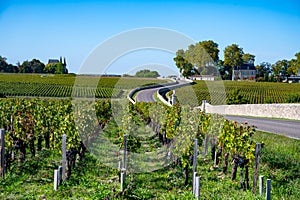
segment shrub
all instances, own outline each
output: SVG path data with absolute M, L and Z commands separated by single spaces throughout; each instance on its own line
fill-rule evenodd
M 286 103 L 299 103 L 300 101 L 300 95 L 298 94 L 292 94 L 288 95 L 286 99 Z
M 234 89 L 229 97 L 227 101 L 227 104 L 231 105 L 232 104 L 247 104 L 248 102 L 248 100 L 240 94 L 240 90 L 238 89 Z

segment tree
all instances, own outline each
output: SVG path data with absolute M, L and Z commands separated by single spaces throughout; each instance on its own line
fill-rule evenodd
M 287 72 L 289 75 L 297 75 L 298 72 L 297 61 L 296 59 L 290 59 L 292 60 L 288 61 L 288 65 Z
M 287 73 L 288 65 L 288 61 L 284 59 L 285 60 L 280 60 L 276 62 L 276 63 L 272 65 L 272 70 L 274 74 L 275 80 L 278 82 L 282 80 L 285 76 L 288 76 L 288 71 Z
M 211 40 L 209 40 L 205 41 L 199 42 L 200 46 L 202 46 L 210 56 L 214 62 L 215 63 L 217 63 L 219 60 L 219 53 L 218 44 Z
M 172 60 L 174 60 L 177 67 L 180 71 L 181 74 L 185 77 L 189 77 L 195 74 L 196 74 L 197 71 L 192 64 L 187 61 L 183 56 L 181 56 L 182 51 L 180 49 L 178 53 L 177 51 L 177 56 Z
M 30 65 L 29 61 L 25 61 L 20 65 L 19 72 L 22 73 L 32 73 L 32 69 Z
M 184 55 L 180 55 L 183 57 L 197 69 L 199 75 L 200 74 L 208 74 L 212 72 L 215 74 L 216 70 L 208 69 L 209 68 L 214 68 L 216 63 L 218 62 L 219 58 L 218 54 L 219 54 L 218 44 L 212 41 L 213 40 L 208 40 L 206 41 L 202 41 L 194 45 L 193 44 L 188 47 L 188 48 L 184 53 Z
M 196 74 L 202 74 L 217 75 L 218 73 L 218 69 L 216 66 L 219 60 L 219 56 L 218 55 L 219 53 L 218 44 L 211 40 L 206 40 L 208 41 L 202 41 L 193 45 L 195 44 L 191 44 L 185 52 L 182 48 L 176 52 L 176 56 L 174 60 L 177 66 L 184 77 L 188 77 L 193 75 Z
M 269 75 L 272 71 L 271 66 L 271 64 L 267 62 L 263 62 L 258 65 L 256 65 L 257 73 L 257 80 L 269 81 Z
M 297 58 L 290 59 L 292 60 L 288 61 L 288 65 L 287 72 L 289 75 L 297 75 L 300 67 L 300 52 L 296 53 L 295 56 Z
M 5 72 L 5 70 L 8 65 L 7 60 L 6 62 L 7 58 L 0 56 L 0 72 Z
M 296 66 L 299 70 L 300 66 L 300 52 L 299 52 L 295 54 L 296 58 Z
M 156 71 L 150 71 L 149 69 L 145 69 L 143 70 L 137 71 L 135 75 L 137 77 L 153 78 L 156 78 L 160 76 L 158 72 Z
M 254 64 L 255 59 L 255 55 L 249 54 L 250 53 L 246 53 L 242 55 L 243 62 L 247 64 Z
M 229 75 L 230 78 L 232 74 L 232 70 L 234 67 L 238 67 L 242 65 L 243 61 L 243 53 L 244 55 L 243 49 L 238 46 L 237 44 L 233 44 L 229 46 L 227 46 L 224 50 L 224 65 L 225 69 Z
M 18 63 L 19 68 L 19 72 L 22 73 L 42 73 L 44 72 L 44 68 L 45 66 L 40 60 L 36 59 L 32 59 L 31 61 L 24 61 L 21 65 Z
M 223 60 L 219 60 L 217 64 L 217 67 L 221 76 L 222 79 L 225 80 L 232 78 L 229 76 L 229 68 L 225 66 L 224 67 L 224 62 Z
M 45 66 L 44 71 L 46 73 L 59 74 L 63 74 L 68 73 L 65 70 L 65 66 L 60 62 L 56 62 L 58 63 L 49 63 Z
M 33 60 L 29 62 L 30 65 L 33 73 L 43 73 L 44 71 L 45 66 L 40 60 L 36 59 L 31 59 Z

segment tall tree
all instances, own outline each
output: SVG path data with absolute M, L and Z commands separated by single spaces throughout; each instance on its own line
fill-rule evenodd
M 283 59 L 285 60 L 280 60 L 276 62 L 276 63 L 272 65 L 272 69 L 275 79 L 277 82 L 281 81 L 284 77 L 288 75 L 287 68 L 288 70 L 288 64 L 289 64 L 287 60 Z
M 20 65 L 19 66 L 19 72 L 22 73 L 42 73 L 44 72 L 44 68 L 45 66 L 40 60 L 36 59 L 32 59 L 31 61 L 25 61 Z
M 64 65 L 60 62 L 56 62 L 58 63 L 49 63 L 45 66 L 44 71 L 45 73 L 60 74 L 64 74 L 65 72 L 64 68 L 65 69 Z
M 289 75 L 297 75 L 298 72 L 297 61 L 296 59 L 290 59 L 292 60 L 288 61 L 288 65 L 287 72 Z
M 136 72 L 135 76 L 138 77 L 152 78 L 156 78 L 160 76 L 158 72 L 156 71 L 151 71 L 148 69 L 142 69 L 144 70 L 140 70 Z
M 257 75 L 258 80 L 257 78 L 257 80 L 269 81 L 269 76 L 272 71 L 271 66 L 271 64 L 267 62 L 263 62 L 258 65 L 256 65 Z
M 242 55 L 243 62 L 249 64 L 254 64 L 255 59 L 255 55 L 253 55 L 249 53 L 246 53 Z
M 45 66 L 40 60 L 36 59 L 31 59 L 33 60 L 29 62 L 31 68 L 33 73 L 42 73 L 44 72 L 44 68 Z
M 208 40 L 206 41 L 202 41 L 193 45 L 193 44 L 189 46 L 187 50 L 184 52 L 184 56 L 183 57 L 196 68 L 199 74 L 208 74 L 212 72 L 215 73 L 213 72 L 217 71 L 210 68 L 216 68 L 215 65 L 218 62 L 219 58 L 218 54 L 219 54 L 218 44 L 212 41 L 212 40 Z
M 211 40 L 207 40 L 205 41 L 199 42 L 200 46 L 202 46 L 206 51 L 212 59 L 214 63 L 217 63 L 219 60 L 219 53 L 218 44 Z
M 33 72 L 29 61 L 25 61 L 20 65 L 19 72 L 22 73 L 32 73 Z
M 0 72 L 6 72 L 6 69 L 8 65 L 7 60 L 7 58 L 0 56 Z
M 224 50 L 224 63 L 225 69 L 229 75 L 230 78 L 232 74 L 232 70 L 234 67 L 238 67 L 242 65 L 243 61 L 243 55 L 244 53 L 242 48 L 240 48 L 237 44 L 233 44 L 229 46 L 227 46 Z
M 182 56 L 182 51 L 184 50 L 178 50 L 176 54 L 178 55 L 172 60 L 174 60 L 176 65 L 180 72 L 184 77 L 189 77 L 195 74 L 196 74 L 197 71 L 194 66 L 190 63 Z
M 297 75 L 299 71 L 300 67 L 300 52 L 296 53 L 295 56 L 297 58 L 294 58 L 289 61 L 288 60 L 288 64 L 287 73 L 290 75 Z
M 300 52 L 299 52 L 295 54 L 296 58 L 296 64 L 297 68 L 300 68 Z

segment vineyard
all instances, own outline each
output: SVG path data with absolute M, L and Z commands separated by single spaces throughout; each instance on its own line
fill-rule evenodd
M 276 144 L 276 140 L 269 144 L 269 139 L 275 137 L 262 133 L 256 133 L 255 128 L 245 124 L 239 125 L 235 122 L 229 121 L 217 115 L 208 115 L 178 104 L 172 107 L 168 107 L 157 103 L 138 103 L 132 106 L 126 101 L 117 101 L 101 100 L 94 102 L 86 100 L 77 100 L 1 99 L 0 104 L 0 126 L 6 130 L 5 141 L 5 153 L 6 172 L 5 178 L 0 180 L 0 197 L 14 199 L 26 198 L 69 199 L 73 198 L 96 199 L 193 199 L 192 191 L 192 176 L 194 139 L 198 139 L 198 155 L 196 171 L 201 177 L 201 198 L 208 199 L 253 199 L 252 189 L 255 141 L 263 143 L 261 172 L 273 179 L 275 183 L 272 192 L 275 198 L 295 198 L 300 195 L 299 187 L 292 187 L 293 184 L 299 185 L 300 165 L 299 160 L 299 142 L 281 138 L 282 144 L 290 143 L 289 147 L 282 150 L 280 144 Z M 68 154 L 67 181 L 60 186 L 58 191 L 53 191 L 53 170 L 60 165 L 62 134 L 66 134 Z M 125 133 L 128 135 L 127 149 L 128 151 L 125 188 L 124 192 L 119 191 L 118 163 L 121 159 Z M 290 161 L 290 165 L 283 164 L 286 160 Z M 289 187 L 289 191 L 284 191 L 285 187 Z M 277 171 L 277 175 L 270 172 Z
M 198 105 L 200 105 L 202 100 L 206 99 L 210 104 L 217 105 L 226 103 L 233 91 L 238 89 L 241 95 L 246 99 L 247 103 L 253 104 L 276 103 L 286 103 L 287 98 L 291 95 L 300 94 L 300 84 L 295 83 L 295 84 L 280 83 L 262 82 L 233 81 L 215 81 L 211 82 L 207 81 L 195 81 L 195 84 L 189 88 L 180 88 L 175 91 L 180 101 L 192 106 L 196 106 L 197 103 L 190 98 L 194 95 L 198 99 Z
M 64 97 L 85 97 L 89 98 L 93 97 L 98 98 L 119 98 L 124 96 L 125 92 L 129 90 L 141 86 L 163 83 L 167 82 L 163 80 L 152 79 L 113 77 L 87 76 L 63 75 L 38 75 L 30 74 L 26 75 L 20 74 L 0 74 L 0 95 L 8 97 Z

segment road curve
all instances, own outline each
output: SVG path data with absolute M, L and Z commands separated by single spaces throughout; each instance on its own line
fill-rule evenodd
M 248 123 L 257 127 L 256 129 L 259 130 L 273 133 L 287 136 L 288 137 L 296 139 L 300 139 L 300 123 L 299 121 L 291 120 L 279 120 L 275 119 L 259 118 L 246 117 L 236 116 L 225 116 L 225 118 L 231 120 L 236 121 L 239 123 L 249 122 Z
M 157 90 L 161 88 L 151 88 L 153 89 L 148 89 L 139 91 L 136 96 L 136 101 L 139 102 L 155 102 L 154 95 Z
M 138 92 L 137 91 L 136 100 L 138 102 L 155 102 L 154 95 L 159 89 L 166 88 L 171 88 L 169 89 L 176 87 L 176 88 L 184 86 L 186 86 L 187 82 L 188 83 L 190 82 L 183 81 L 179 81 L 178 84 L 169 86 L 163 86 L 149 89 L 145 89 Z

